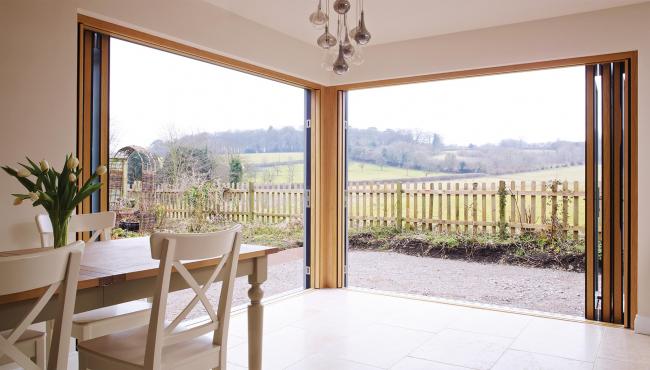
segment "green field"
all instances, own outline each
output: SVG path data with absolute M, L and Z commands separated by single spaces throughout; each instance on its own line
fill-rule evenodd
M 549 182 L 553 180 L 566 181 L 570 182 L 570 188 L 572 188 L 572 183 L 575 181 L 579 181 L 582 189 L 585 181 L 585 166 L 572 166 L 529 172 L 524 172 L 513 174 L 494 176 L 480 177 L 460 180 L 464 182 L 484 182 L 488 183 L 497 182 L 501 180 L 510 181 L 535 181 L 539 184 L 541 181 L 545 181 Z
M 279 162 L 296 161 L 300 161 L 304 158 L 302 153 L 248 153 L 239 155 L 245 166 L 248 164 L 250 169 L 244 173 L 244 178 L 246 182 L 250 181 L 262 183 L 299 183 L 303 182 L 304 170 L 304 165 L 300 163 L 288 165 L 287 164 L 274 166 L 271 164 Z M 387 166 L 381 166 L 359 162 L 352 162 L 349 167 L 348 172 L 350 181 L 365 181 L 427 177 L 432 176 L 445 175 L 445 173 L 430 172 Z M 260 167 L 259 164 L 264 164 L 268 166 Z
M 302 161 L 303 153 L 249 153 L 240 155 L 243 163 L 252 169 L 245 173 L 245 181 L 276 183 L 299 183 L 303 181 L 304 164 L 300 163 L 274 166 L 273 163 L 293 161 Z M 469 182 L 490 183 L 502 180 L 508 181 L 537 181 L 539 185 L 543 181 L 549 182 L 553 180 L 568 181 L 571 187 L 574 181 L 579 181 L 582 189 L 584 186 L 585 166 L 571 166 L 537 171 L 503 175 L 460 179 L 452 182 Z M 450 175 L 458 175 L 438 172 L 431 172 L 387 166 L 382 166 L 359 162 L 352 162 L 348 169 L 349 181 L 364 181 L 417 178 Z M 261 163 L 267 165 L 260 168 Z
M 303 160 L 304 154 L 300 152 L 283 152 L 279 153 L 250 153 L 240 154 L 239 156 L 244 163 L 245 164 L 271 164 L 279 162 L 296 161 Z

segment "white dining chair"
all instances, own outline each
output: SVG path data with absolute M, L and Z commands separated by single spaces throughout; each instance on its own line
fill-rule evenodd
M 226 369 L 226 357 L 228 330 L 233 290 L 241 240 L 241 225 L 230 229 L 218 232 L 201 234 L 186 234 L 154 233 L 151 237 L 151 253 L 153 258 L 160 261 L 151 318 L 148 326 L 102 337 L 79 343 L 79 368 L 96 370 L 123 369 Z M 170 322 L 165 323 L 165 315 L 172 274 L 173 268 L 194 292 L 194 297 L 184 309 Z M 205 281 L 200 284 L 180 261 L 208 259 L 221 257 L 218 264 Z M 209 316 L 208 320 L 190 324 L 185 319 L 198 303 L 202 303 Z M 205 294 L 219 275 L 223 280 L 216 310 Z
M 38 369 L 45 369 L 45 352 L 44 333 L 28 329 L 53 296 L 58 291 L 53 333 L 47 369 L 67 370 L 72 315 L 74 310 L 81 257 L 84 242 L 76 242 L 68 246 L 31 253 L 0 257 L 0 295 L 14 294 L 44 287 L 44 291 L 31 308 L 13 330 L 8 330 L 0 333 L 0 360 L 6 358 L 27 370 Z
M 86 340 L 132 328 L 139 327 L 148 323 L 151 310 L 151 304 L 143 300 L 138 300 L 92 310 L 74 315 L 71 335 L 79 341 Z M 103 241 L 110 240 L 112 229 L 115 225 L 116 212 L 100 212 L 91 214 L 73 215 L 69 223 L 69 240 L 75 238 L 75 234 L 79 232 L 93 232 L 86 244 L 88 245 L 98 240 Z M 36 215 L 36 224 L 41 237 L 41 243 L 43 247 L 53 245 L 53 232 L 51 223 L 47 214 Z M 48 333 L 52 326 L 48 324 Z

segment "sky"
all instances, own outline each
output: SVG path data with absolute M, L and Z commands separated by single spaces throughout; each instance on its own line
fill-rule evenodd
M 348 122 L 351 127 L 362 128 L 374 127 L 380 130 L 402 128 L 408 128 L 441 134 L 446 144 L 459 145 L 497 143 L 504 139 L 519 139 L 529 142 L 546 142 L 558 140 L 585 141 L 585 76 L 584 67 L 565 68 L 485 76 L 351 91 L 348 98 Z
M 110 121 L 112 150 L 128 145 L 148 146 L 155 140 L 195 133 L 291 126 L 302 127 L 304 116 L 304 91 L 300 88 L 124 41 L 111 38 L 110 71 Z M 557 140 L 584 141 L 584 67 L 557 69 L 496 75 L 351 91 L 349 95 L 349 125 L 356 128 L 407 129 L 438 133 L 443 137 L 445 143 L 458 145 L 496 143 L 504 139 L 519 139 L 531 142 L 545 142 Z
M 171 132 L 178 136 L 195 133 L 253 129 L 285 126 L 302 127 L 304 119 L 304 89 L 217 66 L 204 62 L 112 38 L 110 53 L 110 137 L 112 149 L 130 145 L 147 146 L 157 139 L 168 139 Z

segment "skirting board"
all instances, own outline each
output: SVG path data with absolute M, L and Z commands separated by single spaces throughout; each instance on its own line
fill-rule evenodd
M 635 320 L 634 327 L 635 333 L 639 334 L 650 335 L 650 316 L 644 316 L 637 314 Z

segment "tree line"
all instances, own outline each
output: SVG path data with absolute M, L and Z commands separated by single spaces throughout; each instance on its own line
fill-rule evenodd
M 462 146 L 445 144 L 443 137 L 436 133 L 408 130 L 380 130 L 373 128 L 362 129 L 350 128 L 348 132 L 348 160 L 371 164 L 435 172 L 460 173 L 482 173 L 496 175 L 584 164 L 584 142 L 557 141 L 544 143 L 530 143 L 519 140 L 504 140 L 495 144 L 472 145 Z M 180 184 L 197 179 L 226 181 L 241 180 L 244 172 L 254 169 L 241 161 L 238 154 L 249 153 L 302 152 L 305 147 L 304 130 L 291 127 L 275 128 L 271 126 L 267 129 L 247 130 L 192 134 L 155 141 L 149 149 L 161 159 L 160 173 L 167 183 Z

